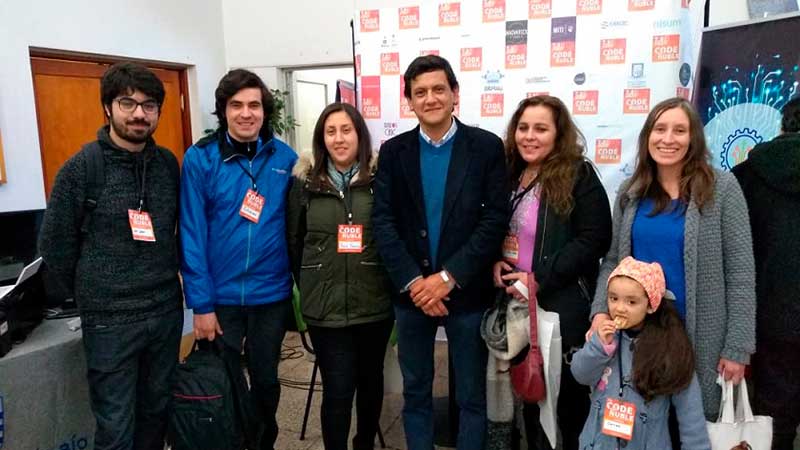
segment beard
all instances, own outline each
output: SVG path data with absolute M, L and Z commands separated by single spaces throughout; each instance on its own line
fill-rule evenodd
M 117 136 L 131 143 L 138 144 L 144 143 L 151 137 L 155 130 L 155 126 L 149 121 L 141 119 L 132 119 L 126 121 L 112 116 L 110 119 L 110 124 Z M 137 125 L 142 125 L 142 128 L 133 128 Z

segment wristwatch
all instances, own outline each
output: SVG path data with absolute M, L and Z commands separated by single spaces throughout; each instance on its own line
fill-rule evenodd
M 439 272 L 439 274 L 442 279 L 448 286 L 452 287 L 454 283 L 452 279 L 448 275 L 446 270 L 443 270 Z

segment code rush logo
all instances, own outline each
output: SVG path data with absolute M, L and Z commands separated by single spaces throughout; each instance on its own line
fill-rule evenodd
M 680 34 L 672 34 L 670 35 L 658 35 L 653 37 L 652 52 L 652 61 L 656 62 L 675 61 L 679 60 L 679 56 Z
M 391 53 L 382 53 L 380 58 L 381 75 L 396 75 L 400 73 L 399 58 L 399 52 L 393 52 Z
M 481 117 L 503 117 L 504 94 L 502 93 L 483 93 L 481 96 Z
M 355 58 L 355 62 L 356 76 L 360 76 L 361 74 L 361 54 L 357 54 Z
M 456 26 L 460 25 L 460 3 L 455 2 L 453 3 L 445 3 L 439 4 L 439 27 L 450 26 Z
M 616 39 L 601 39 L 600 44 L 600 64 L 624 64 L 626 56 L 626 38 L 618 38 Z
M 574 66 L 575 62 L 576 16 L 567 17 L 553 18 L 551 24 L 551 59 L 550 63 L 551 67 Z
M 623 107 L 623 114 L 647 114 L 650 109 L 650 90 L 648 87 L 643 89 L 625 89 L 623 96 L 624 100 Z
M 405 80 L 402 74 L 399 76 L 400 86 L 400 118 L 414 118 L 415 115 L 408 102 L 408 100 L 405 96 Z
M 487 23 L 504 21 L 506 16 L 506 0 L 483 0 L 483 22 Z
M 415 6 L 411 7 L 402 7 L 398 9 L 399 21 L 399 29 L 403 30 L 406 29 L 414 29 L 419 28 L 419 6 Z
M 595 163 L 600 164 L 617 164 L 621 162 L 622 139 L 597 139 L 595 147 Z
M 482 47 L 476 47 L 474 48 L 462 48 L 460 52 L 460 69 L 462 72 L 469 71 L 480 71 L 482 68 Z
M 365 119 L 377 119 L 381 117 L 381 109 L 380 76 L 364 76 L 361 78 L 362 86 L 362 114 Z
M 576 8 L 577 10 L 577 14 L 580 15 L 601 14 L 602 10 L 602 0 L 577 0 Z
M 598 102 L 599 92 L 596 90 L 586 90 L 584 91 L 574 91 L 573 98 L 573 115 L 593 115 L 598 113 Z
M 378 31 L 380 28 L 379 10 L 362 10 L 360 13 L 360 32 L 371 32 Z
M 651 10 L 655 8 L 655 0 L 628 0 L 628 11 L 638 11 Z
M 689 88 L 681 87 L 677 87 L 676 92 L 676 96 L 679 97 L 683 98 L 687 100 L 690 100 L 690 90 Z
M 529 98 L 539 96 L 545 96 L 549 95 L 549 91 L 539 91 L 537 92 L 527 92 L 526 94 L 526 98 Z
M 551 17 L 552 11 L 551 0 L 529 0 L 529 19 L 547 18 Z
M 506 33 L 505 68 L 510 69 L 525 68 L 527 57 L 527 46 L 528 24 L 527 20 L 513 21 L 506 22 Z
M 433 55 L 439 56 L 440 52 L 438 49 L 429 49 L 427 50 L 421 50 L 420 52 L 420 56 Z

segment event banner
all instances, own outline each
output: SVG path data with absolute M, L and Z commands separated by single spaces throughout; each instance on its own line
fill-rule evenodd
M 448 59 L 460 83 L 460 101 L 454 113 L 465 123 L 482 127 L 503 138 L 508 121 L 520 101 L 529 96 L 547 94 L 559 97 L 569 108 L 586 139 L 586 156 L 596 164 L 612 202 L 620 182 L 632 173 L 640 128 L 652 105 L 674 95 L 690 98 L 697 51 L 695 42 L 702 23 L 702 1 L 698 7 L 683 0 L 465 0 L 439 3 L 432 2 L 395 8 L 358 10 L 354 20 L 358 107 L 366 119 L 376 149 L 384 141 L 415 126 L 418 122 L 403 95 L 403 73 L 411 61 L 419 55 L 436 54 Z
M 756 144 L 773 139 L 780 131 L 781 109 L 787 101 L 798 94 L 798 81 L 800 77 L 800 49 L 796 40 L 788 37 L 800 35 L 800 14 L 776 20 L 760 21 L 737 26 L 706 30 L 703 34 L 703 42 L 701 52 L 701 69 L 699 73 L 697 93 L 695 100 L 705 126 L 706 136 L 713 158 L 714 166 L 728 170 L 746 159 L 749 152 Z

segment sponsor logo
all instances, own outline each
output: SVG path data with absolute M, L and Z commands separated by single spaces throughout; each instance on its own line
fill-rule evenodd
M 647 114 L 650 109 L 650 89 L 644 88 L 646 89 L 625 89 L 623 96 L 624 101 L 623 104 L 623 114 Z
M 527 20 L 513 21 L 506 22 L 506 36 L 505 67 L 508 69 L 525 68 L 527 60 L 527 46 L 528 24 Z
M 690 89 L 685 87 L 677 87 L 676 90 L 676 96 L 679 97 L 683 98 L 687 100 L 690 100 Z
M 360 13 L 360 32 L 372 32 L 380 30 L 380 19 L 379 10 L 361 10 Z
M 484 91 L 502 91 L 503 89 L 501 82 L 504 76 L 499 69 L 494 71 L 487 71 L 481 76 L 484 81 Z
M 420 56 L 433 55 L 437 55 L 437 57 L 440 53 L 440 50 L 438 49 L 430 49 L 426 50 L 421 50 L 420 52 Z
M 624 19 L 611 19 L 609 20 L 605 20 L 601 21 L 601 29 L 609 29 L 624 28 L 629 25 L 629 21 Z
M 485 23 L 505 21 L 506 13 L 506 0 L 483 0 L 483 22 Z
M 537 92 L 527 92 L 526 94 L 526 98 L 529 98 L 537 96 L 547 96 L 549 95 L 549 91 L 539 91 Z
M 460 69 L 462 72 L 469 71 L 478 71 L 482 70 L 482 47 L 476 47 L 474 48 L 462 48 L 460 52 L 461 57 L 460 60 Z
M 733 133 L 729 135 L 726 141 L 723 145 L 723 149 L 720 154 L 722 167 L 729 171 L 738 164 L 746 160 L 749 153 L 756 144 L 763 142 L 763 138 L 755 129 L 745 128 L 740 129 L 735 129 Z
M 641 88 L 646 86 L 645 69 L 644 63 L 632 63 L 631 66 L 630 76 L 627 84 L 629 88 Z
M 460 8 L 461 4 L 457 1 L 452 3 L 443 3 L 439 4 L 439 27 L 452 26 L 456 26 L 460 25 Z
M 415 6 L 411 7 L 402 7 L 398 9 L 399 21 L 399 29 L 403 30 L 406 29 L 414 29 L 419 28 L 419 6 Z
M 687 63 L 683 63 L 679 70 L 679 80 L 682 86 L 686 87 L 691 79 L 691 66 Z
M 504 94 L 502 93 L 483 93 L 481 96 L 481 117 L 503 117 Z
M 654 9 L 655 5 L 655 0 L 628 0 L 628 11 L 637 11 L 650 10 Z
M 576 16 L 567 17 L 553 18 L 551 22 L 551 67 L 572 66 L 575 64 L 575 46 L 576 24 Z
M 582 85 L 585 83 L 586 79 L 587 78 L 585 73 L 581 71 L 581 73 L 576 74 L 574 78 L 574 83 L 578 85 Z
M 620 139 L 597 139 L 595 147 L 595 162 L 598 164 L 617 164 L 621 162 L 622 140 Z
M 624 64 L 626 57 L 626 38 L 617 38 L 615 39 L 601 39 L 600 44 L 600 64 Z
M 384 135 L 388 138 L 390 138 L 394 136 L 398 128 L 398 124 L 395 122 L 384 122 Z
M 381 75 L 396 75 L 400 73 L 399 58 L 399 52 L 394 52 L 390 53 L 381 53 L 381 70 Z
M 529 19 L 548 18 L 551 16 L 552 12 L 551 0 L 529 0 Z
M 653 37 L 652 52 L 652 58 L 653 62 L 677 61 L 679 57 L 680 35 L 676 34 L 670 35 L 658 35 Z
M 596 90 L 587 90 L 585 91 L 574 91 L 573 96 L 573 115 L 593 115 L 598 113 L 598 100 L 599 92 Z
M 381 107 L 380 76 L 362 76 L 361 103 L 362 114 L 365 119 L 377 119 L 381 117 Z
M 579 15 L 600 14 L 602 11 L 602 0 L 577 0 L 576 8 L 577 10 L 577 14 Z
M 430 41 L 440 40 L 440 36 L 423 36 L 418 38 L 419 42 Z
M 680 28 L 681 24 L 681 19 L 658 19 L 653 22 L 653 28 L 657 30 L 670 29 L 674 29 L 676 30 Z
M 384 35 L 382 38 L 381 43 L 381 47 L 384 48 L 396 48 L 398 44 L 398 42 L 395 34 L 390 34 L 392 35 Z
M 525 83 L 528 84 L 534 84 L 549 83 L 550 79 L 546 76 L 534 76 L 525 79 Z

